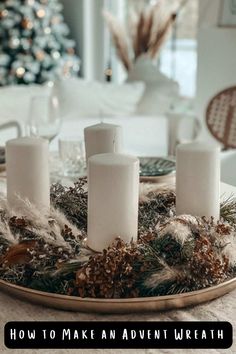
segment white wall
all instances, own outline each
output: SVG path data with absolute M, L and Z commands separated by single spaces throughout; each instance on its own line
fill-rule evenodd
M 228 28 L 218 27 L 220 0 L 200 0 L 199 13 L 199 23 L 198 46 L 198 65 L 197 84 L 196 107 L 196 113 L 202 122 L 204 127 L 202 137 L 205 139 L 210 139 L 211 135 L 209 134 L 205 124 L 205 114 L 207 105 L 212 97 L 223 89 L 231 86 L 236 85 L 236 67 L 235 63 L 236 53 L 236 28 Z
M 205 27 L 213 27 L 217 26 L 219 17 L 219 13 L 221 0 L 199 0 L 199 26 L 200 28 Z

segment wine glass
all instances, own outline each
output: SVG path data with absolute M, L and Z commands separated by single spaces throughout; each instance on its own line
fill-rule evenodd
M 32 97 L 30 107 L 29 114 L 29 118 L 27 124 L 27 129 L 30 136 L 34 136 L 41 137 L 46 139 L 50 142 L 59 134 L 61 126 L 61 118 L 59 110 L 59 104 L 57 96 L 43 95 L 41 96 L 36 96 Z

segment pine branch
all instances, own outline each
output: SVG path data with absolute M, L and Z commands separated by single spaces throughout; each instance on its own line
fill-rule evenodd
M 236 224 L 236 199 L 232 194 L 231 196 L 224 200 L 221 204 L 220 210 L 220 214 L 223 219 L 231 224 Z

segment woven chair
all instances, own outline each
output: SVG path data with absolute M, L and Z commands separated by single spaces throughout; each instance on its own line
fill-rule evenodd
M 225 150 L 231 148 L 236 149 L 236 85 L 235 87 L 231 87 L 224 90 L 215 95 L 208 104 L 206 112 L 206 123 L 209 130 L 213 137 L 222 144 Z

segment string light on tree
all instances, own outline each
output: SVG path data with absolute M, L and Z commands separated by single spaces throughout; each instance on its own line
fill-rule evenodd
M 50 27 L 46 27 L 44 30 L 45 35 L 46 34 L 50 34 L 51 32 L 51 28 Z
M 80 60 L 75 54 L 75 42 L 68 38 L 69 30 L 62 15 L 62 6 L 59 0 L 0 0 L 0 86 L 15 84 L 25 84 L 34 83 L 41 84 L 49 80 L 52 81 L 63 75 L 78 75 Z
M 20 67 L 16 69 L 16 73 L 17 77 L 19 77 L 20 78 L 24 76 L 25 72 L 25 68 L 21 67 Z
M 46 14 L 45 10 L 42 8 L 43 9 L 39 9 L 37 12 L 37 16 L 40 18 L 43 18 Z
M 32 29 L 33 27 L 33 22 L 26 18 L 24 18 L 21 22 L 22 27 L 26 29 Z
M 36 53 L 35 57 L 36 55 L 36 57 L 39 61 L 43 61 L 45 57 L 45 53 L 41 50 L 40 50 Z
M 58 60 L 60 57 L 60 53 L 58 51 L 54 51 L 52 54 L 53 58 L 56 60 Z
M 6 17 L 8 14 L 8 10 L 2 10 L 4 11 L 0 11 L 0 18 Z
M 20 45 L 20 41 L 19 38 L 15 37 L 14 39 L 14 37 L 10 39 L 9 43 L 9 47 L 13 49 L 18 47 Z

